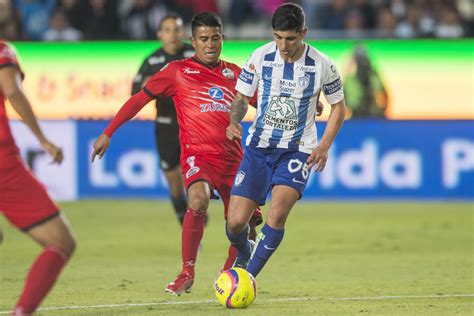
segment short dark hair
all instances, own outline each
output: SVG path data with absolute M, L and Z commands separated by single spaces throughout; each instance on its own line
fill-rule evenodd
M 221 17 L 217 14 L 213 12 L 208 11 L 206 12 L 202 12 L 194 15 L 191 22 L 192 33 L 194 34 L 194 33 L 196 29 L 197 28 L 201 26 L 220 27 L 222 32 L 223 27 L 223 23 Z
M 162 18 L 160 22 L 158 27 L 158 31 L 160 31 L 162 28 L 164 21 L 169 20 L 167 19 L 172 19 L 176 21 L 178 20 L 182 20 L 182 17 L 176 14 L 169 14 Z
M 273 30 L 278 31 L 284 31 L 293 30 L 297 32 L 301 32 L 305 26 L 305 15 L 302 7 L 296 4 L 292 3 L 287 3 L 278 7 L 274 13 L 272 19 L 272 26 Z

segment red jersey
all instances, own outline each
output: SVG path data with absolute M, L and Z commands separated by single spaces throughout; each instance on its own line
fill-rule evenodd
M 5 104 L 6 99 L 0 88 L 0 168 L 6 167 L 10 157 L 14 158 L 20 153 L 14 142 L 8 121 Z M 16 55 L 13 49 L 5 42 L 0 42 L 0 69 L 7 66 L 11 66 L 16 67 L 21 71 Z
M 172 96 L 175 105 L 180 133 L 180 142 L 183 155 L 196 154 L 205 154 L 219 157 L 225 160 L 240 163 L 243 151 L 240 141 L 230 141 L 226 136 L 226 129 L 230 122 L 230 113 L 232 101 L 236 93 L 235 87 L 238 76 L 241 70 L 237 65 L 222 60 L 211 66 L 202 63 L 195 57 L 172 62 L 151 77 L 144 88 L 145 93 L 155 99 L 157 95 L 164 96 Z

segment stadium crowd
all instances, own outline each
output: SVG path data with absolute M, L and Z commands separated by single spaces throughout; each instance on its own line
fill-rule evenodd
M 286 1 L 280 0 L 88 0 L 0 0 L 0 37 L 12 40 L 35 40 L 58 41 L 129 39 L 134 40 L 154 39 L 156 30 L 162 17 L 172 12 L 181 14 L 186 24 L 195 12 L 214 11 L 223 16 L 227 24 L 226 33 L 230 38 L 268 38 L 266 24 L 275 8 Z M 328 38 L 452 38 L 471 37 L 473 33 L 474 15 L 471 0 L 295 0 L 306 12 L 308 25 L 311 30 L 309 37 Z

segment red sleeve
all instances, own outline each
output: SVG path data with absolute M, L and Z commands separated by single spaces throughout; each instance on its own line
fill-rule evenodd
M 128 99 L 115 116 L 104 131 L 104 134 L 110 137 L 112 137 L 113 134 L 122 124 L 131 119 L 149 102 L 153 99 L 142 90 L 139 91 L 139 92 Z
M 179 64 L 178 62 L 171 62 L 163 67 L 161 70 L 156 73 L 149 79 L 147 83 L 143 89 L 146 94 L 155 99 L 159 96 L 171 96 L 175 94 L 175 80 Z
M 14 50 L 8 43 L 0 41 L 0 67 L 11 66 L 13 66 L 19 69 L 23 78 L 23 73 L 20 68 L 18 60 L 16 54 Z

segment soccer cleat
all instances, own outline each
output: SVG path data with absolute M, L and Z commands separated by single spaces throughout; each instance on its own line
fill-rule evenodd
M 251 256 L 249 259 L 245 260 L 242 259 L 237 256 L 232 267 L 235 268 L 241 268 L 246 270 L 249 263 Z M 250 244 L 251 254 L 252 256 L 255 246 L 255 242 L 252 240 L 248 240 Z
M 171 293 L 176 296 L 180 296 L 183 292 L 188 293 L 192 292 L 191 291 L 194 280 L 194 276 L 191 275 L 186 272 L 181 272 L 183 273 L 179 274 L 175 280 L 167 285 L 165 289 L 165 291 Z

